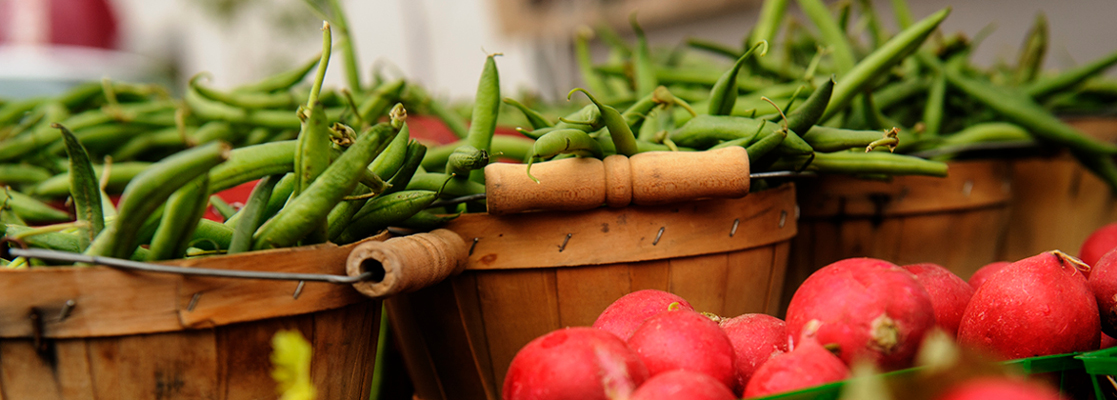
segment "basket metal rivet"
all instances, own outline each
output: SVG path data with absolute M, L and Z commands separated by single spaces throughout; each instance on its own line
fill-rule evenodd
M 787 217 L 788 214 L 786 210 L 781 210 L 781 212 L 779 222 L 779 227 L 782 228 L 785 226 Z
M 197 304 L 199 300 L 202 293 L 203 292 L 196 292 L 192 297 L 188 305 L 187 310 L 188 311 L 192 312 Z
M 295 290 L 293 295 L 293 299 L 298 299 L 305 285 L 305 281 L 301 280 L 300 280 Z
M 573 234 L 572 233 L 567 233 L 563 242 L 559 247 L 559 251 L 560 253 L 564 250 L 566 246 Z
M 738 218 L 739 219 L 735 219 L 730 232 L 729 236 L 732 237 L 734 236 L 737 229 L 739 225 L 740 219 Z
M 665 227 L 661 227 L 658 232 L 653 242 L 652 243 L 653 246 L 657 245 L 659 241 L 665 230 Z
M 76 305 L 76 300 L 70 299 L 65 302 L 59 314 L 58 320 L 59 322 L 63 321 L 69 317 L 73 309 Z

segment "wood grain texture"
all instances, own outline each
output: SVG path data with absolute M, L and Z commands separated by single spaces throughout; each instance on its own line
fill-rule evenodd
M 789 239 L 795 235 L 794 187 L 789 184 L 736 199 L 707 200 L 667 206 L 633 206 L 621 208 L 601 208 L 579 212 L 542 212 L 500 216 L 477 214 L 462 215 L 450 222 L 444 227 L 460 234 L 467 243 L 477 240 L 466 266 L 467 270 L 522 268 L 549 268 L 559 266 L 578 266 L 654 260 L 725 252 L 766 245 Z M 739 221 L 736 235 L 729 237 L 734 221 Z
M 109 267 L 57 267 L 26 270 L 0 270 L 0 338 L 33 337 L 29 316 L 33 310 L 43 315 L 42 336 L 48 338 L 75 338 L 165 332 L 224 325 L 232 323 L 307 313 L 336 308 L 367 300 L 350 287 L 323 283 L 307 283 L 298 300 L 292 298 L 297 282 L 214 278 L 117 270 Z M 176 261 L 169 264 L 224 269 L 318 273 L 345 275 L 345 259 L 354 244 L 340 247 L 327 244 Z M 74 300 L 76 305 L 64 320 L 57 317 L 67 300 Z M 196 293 L 202 293 L 193 310 L 187 308 Z M 367 239 L 385 240 L 387 234 Z

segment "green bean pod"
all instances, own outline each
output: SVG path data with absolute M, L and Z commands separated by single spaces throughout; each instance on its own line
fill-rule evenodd
M 406 85 L 404 79 L 398 79 L 394 81 L 386 83 L 376 89 L 364 99 L 358 107 L 358 112 L 361 119 L 367 122 L 372 123 L 387 112 L 391 106 L 399 100 L 402 92 Z
M 950 13 L 951 8 L 947 7 L 927 17 L 896 35 L 887 42 L 864 58 L 839 79 L 833 90 L 830 101 L 820 120 L 824 122 L 846 108 L 854 97 L 862 92 L 886 71 L 901 61 L 909 54 L 914 53 L 926 39 Z
M 425 210 L 421 210 L 404 220 L 394 224 L 400 227 L 420 231 L 430 231 L 438 228 L 457 217 L 461 214 L 451 214 L 441 215 Z
M 814 24 L 818 29 L 824 41 L 831 50 L 831 55 L 838 73 L 845 80 L 845 75 L 854 68 L 855 62 L 854 53 L 845 33 L 821 0 L 797 0 L 800 8 Z
M 30 185 L 39 184 L 47 180 L 53 176 L 49 169 L 37 166 L 28 164 L 0 164 L 0 185 Z
M 583 26 L 576 29 L 574 37 L 574 50 L 575 56 L 582 79 L 591 90 L 608 95 L 612 94 L 601 75 L 593 68 L 593 62 L 589 52 L 588 40 L 592 39 L 593 35 L 593 30 L 587 27 Z M 541 127 L 533 127 L 537 129 Z M 528 116 L 529 119 L 533 117 Z
M 883 138 L 884 136 L 881 131 L 873 130 L 856 130 L 833 128 L 821 126 L 814 126 L 802 137 L 816 152 L 833 152 L 851 149 L 863 149 L 870 144 Z
M 1014 73 L 1014 79 L 1017 84 L 1026 84 L 1035 80 L 1036 77 L 1042 68 L 1048 45 L 1048 25 L 1046 17 L 1042 11 L 1036 14 L 1035 20 L 1024 41 Z
M 1060 74 L 1049 77 L 1042 77 L 1032 82 L 1024 88 L 1027 95 L 1037 100 L 1042 99 L 1075 86 L 1099 74 L 1117 63 L 1117 52 L 1113 52 L 1106 56 L 1090 62 L 1068 70 Z
M 231 149 L 228 144 L 221 142 L 214 142 L 174 154 L 155 164 L 133 179 L 125 189 L 118 206 L 118 217 L 101 232 L 85 253 L 90 255 L 116 257 L 126 257 L 132 254 L 137 246 L 140 226 L 176 191 L 189 182 L 206 173 L 215 166 L 229 158 Z
M 222 198 L 216 194 L 208 196 L 208 203 L 223 220 L 227 220 L 237 213 L 237 209 L 227 202 Z M 208 188 L 208 179 L 206 185 Z
M 946 93 L 946 77 L 942 74 L 938 74 L 934 79 L 930 90 L 927 96 L 926 103 L 923 114 L 924 130 L 924 135 L 935 136 L 940 134 L 943 116 Z
M 299 194 L 313 183 L 313 181 L 329 166 L 330 150 L 330 135 L 324 110 L 319 103 L 307 110 L 308 115 L 296 140 L 296 144 L 294 163 L 294 170 L 298 179 L 295 189 L 295 195 Z
M 777 129 L 763 134 L 760 139 L 750 143 L 745 149 L 750 161 L 754 163 L 780 146 L 787 136 L 787 132 L 781 129 Z
M 272 218 L 261 226 L 253 236 L 253 249 L 259 249 L 291 246 L 325 224 L 328 214 L 345 196 L 352 192 L 360 176 L 360 171 L 365 170 L 377 155 L 373 151 L 392 139 L 398 132 L 388 124 L 378 124 L 369 132 L 359 137 L 356 142 L 301 193 L 294 198 Z
M 489 157 L 488 152 L 477 148 L 469 144 L 463 144 L 452 152 L 447 159 L 446 168 L 446 173 L 454 175 L 459 179 L 467 179 L 470 175 L 471 171 L 483 169 L 489 162 Z
M 390 187 L 380 194 L 385 195 L 401 191 L 405 189 L 412 178 L 419 169 L 427 150 L 426 146 L 416 141 L 413 141 L 407 145 L 405 161 L 398 169 L 389 181 Z
M 923 175 L 943 177 L 947 175 L 947 165 L 941 162 L 926 160 L 921 158 L 886 152 L 864 152 L 853 151 L 831 153 L 815 152 L 813 160 L 806 169 L 823 173 L 851 174 L 856 175 Z M 788 169 L 797 168 L 808 156 L 782 158 L 774 164 L 773 169 Z
M 17 215 L 24 220 L 35 223 L 46 223 L 65 222 L 70 220 L 69 214 L 53 207 L 22 193 L 6 188 L 0 188 L 0 204 L 11 210 Z
M 164 211 L 149 248 L 148 261 L 154 261 L 180 258 L 184 256 L 195 231 L 207 208 L 209 176 L 205 174 L 195 179 L 177 190 L 168 198 Z
M 1004 89 L 982 80 L 967 77 L 960 73 L 949 68 L 945 68 L 929 57 L 924 57 L 937 69 L 943 71 L 947 80 L 951 85 L 995 111 L 1006 119 L 1027 129 L 1037 137 L 1083 153 L 1104 154 L 1117 154 L 1117 146 L 1090 138 L 1072 127 L 1062 122 L 1025 96 L 1008 92 Z
M 192 246 L 199 247 L 209 250 L 216 250 L 227 249 L 230 247 L 234 231 L 233 229 L 221 223 L 203 218 L 199 222 L 191 238 L 190 243 Z M 209 243 L 211 246 L 204 245 Z
M 739 71 L 749 57 L 754 52 L 761 48 L 759 55 L 762 56 L 766 54 L 768 49 L 768 42 L 763 41 L 751 47 L 743 54 L 738 58 L 734 65 L 717 80 L 711 89 L 710 94 L 708 113 L 710 115 L 729 115 L 733 108 L 738 96 L 737 91 L 737 79 Z
M 22 118 L 24 114 L 34 109 L 47 100 L 46 98 L 30 98 L 24 100 L 14 101 L 0 106 L 0 126 L 5 126 L 10 125 Z
M 307 74 L 320 63 L 320 55 L 316 55 L 302 64 L 292 69 L 263 79 L 257 82 L 236 87 L 233 91 L 242 93 L 247 92 L 271 92 L 285 90 L 289 89 L 305 79 Z
M 830 100 L 835 82 L 833 77 L 825 81 L 798 107 L 786 115 L 786 124 L 789 130 L 793 132 L 808 132 L 814 125 L 818 123 Z
M 102 110 L 91 110 L 68 117 L 63 120 L 55 120 L 47 119 L 48 123 L 41 125 L 28 134 L 12 138 L 8 140 L 0 141 L 0 161 L 13 159 L 24 156 L 60 140 L 61 136 L 58 130 L 50 127 L 49 122 L 58 122 L 66 126 L 74 132 L 86 128 L 111 122 L 119 118 L 128 121 L 135 116 L 173 107 L 172 103 L 159 101 L 134 105 L 122 105 L 116 113 L 109 113 Z
M 275 187 L 283 177 L 279 175 L 272 175 L 262 178 L 252 190 L 244 206 L 238 214 L 241 215 L 236 223 L 233 235 L 226 254 L 233 254 L 247 251 L 251 249 L 253 234 L 264 221 L 267 204 Z
M 268 93 L 239 91 L 225 92 L 209 87 L 198 82 L 201 75 L 197 75 L 188 82 L 189 86 L 200 95 L 210 100 L 220 102 L 235 107 L 250 109 L 289 108 L 299 103 L 291 93 L 287 92 Z
M 273 142 L 239 148 L 232 151 L 228 161 L 214 168 L 210 174 L 210 184 L 211 192 L 216 193 L 269 175 L 282 174 L 294 171 L 294 164 L 296 141 L 285 141 Z
M 656 71 L 652 61 L 651 55 L 646 37 L 643 30 L 637 22 L 635 13 L 630 15 L 630 23 L 637 38 L 637 45 L 633 55 L 633 63 L 635 66 L 634 76 L 635 80 L 636 95 L 641 97 L 653 92 L 659 84 Z
M 368 168 L 383 180 L 389 180 L 407 159 L 408 150 L 410 141 L 410 133 L 408 125 L 404 123 L 399 131 L 393 139 L 387 146 L 373 161 Z
M 734 116 L 722 116 L 700 115 L 688 121 L 668 135 L 669 139 L 679 146 L 703 149 L 708 148 L 722 141 L 730 140 L 757 135 L 759 130 L 765 125 L 766 121 L 756 119 Z M 772 124 L 769 130 L 777 129 L 776 125 Z
M 584 89 L 580 88 L 575 88 L 568 93 L 568 100 L 574 92 L 579 91 L 586 95 L 599 110 L 606 127 L 609 131 L 610 136 L 618 154 L 629 156 L 636 154 L 638 152 L 635 140 L 635 136 L 632 132 L 626 120 L 619 111 L 612 107 L 599 102 L 593 95 Z
M 474 181 L 468 180 L 450 179 L 449 175 L 442 173 L 430 173 L 432 172 L 421 173 L 417 172 L 407 184 L 406 190 L 425 190 L 437 192 L 441 190 L 442 197 L 457 197 L 485 193 L 485 185 Z
M 522 112 L 532 127 L 532 129 L 538 129 L 551 127 L 554 125 L 541 114 L 537 111 L 527 107 L 514 99 L 505 97 L 503 102 L 516 108 Z
M 112 193 L 118 193 L 136 176 L 151 166 L 151 162 L 123 162 L 111 164 L 110 174 L 105 190 Z M 29 192 L 34 195 L 51 198 L 63 197 L 70 194 L 69 184 L 70 180 L 70 172 L 64 172 L 41 182 Z M 94 173 L 98 180 L 102 179 L 104 167 L 103 165 L 93 165 Z
M 89 226 L 80 229 L 79 244 L 83 251 L 96 237 L 105 226 L 100 187 L 87 152 L 81 144 L 65 126 L 55 123 L 54 128 L 59 129 L 65 143 L 70 166 L 70 191 L 77 221 L 85 223 Z
M 815 151 L 812 146 L 793 131 L 786 131 L 786 136 L 777 148 L 778 153 L 782 155 L 799 155 L 810 154 Z
M 376 198 L 369 202 L 356 214 L 346 230 L 339 238 L 339 243 L 349 243 L 371 235 L 394 224 L 403 221 L 422 210 L 430 206 L 438 197 L 439 193 L 435 191 L 421 190 L 407 190 Z
M 127 161 L 135 160 L 158 150 L 178 150 L 186 147 L 190 136 L 197 130 L 193 127 L 188 127 L 183 130 L 173 127 L 169 127 L 133 137 L 111 154 L 114 160 Z
M 914 24 L 914 17 L 906 0 L 892 0 L 891 3 L 898 25 L 902 29 L 906 29 Z
M 501 53 L 487 55 L 477 88 L 469 127 L 467 133 L 467 143 L 485 156 L 485 162 L 487 166 L 487 154 L 489 153 L 501 102 L 499 74 L 494 58 Z

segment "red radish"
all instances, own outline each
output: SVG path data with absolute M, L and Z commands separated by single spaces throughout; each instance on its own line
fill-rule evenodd
M 679 309 L 694 311 L 692 306 L 683 298 L 668 292 L 652 289 L 645 289 L 626 294 L 615 301 L 601 313 L 592 326 L 612 333 L 623 339 L 628 339 L 637 328 L 647 319 L 653 316 L 666 311 L 671 304 L 678 303 Z
M 1057 391 L 1047 386 L 1038 383 L 1003 377 L 984 377 L 980 378 L 974 378 L 959 384 L 936 399 L 939 400 L 979 400 L 1002 399 L 1025 400 L 1059 400 L 1063 399 Z
M 1103 226 L 1092 232 L 1083 243 L 1078 255 L 1081 260 L 1088 265 L 1093 266 L 1104 255 L 1114 248 L 1117 248 L 1117 221 Z
M 788 337 L 786 324 L 783 320 L 764 314 L 745 314 L 735 317 L 722 320 L 719 325 L 729 338 L 735 352 L 735 364 L 738 387 L 738 394 L 742 391 L 754 372 L 765 362 L 774 356 L 788 351 Z
M 994 273 L 1011 264 L 1011 262 L 1003 261 L 998 261 L 986 265 L 977 270 L 970 278 L 968 282 L 975 291 L 979 287 Z
M 1040 356 L 1098 349 L 1100 341 L 1100 320 L 1096 301 L 1078 267 L 1086 268 L 1077 259 L 1058 251 L 1042 253 L 1016 262 L 993 275 L 977 290 L 963 314 L 957 337 L 959 344 L 973 348 L 984 348 L 1008 359 Z
M 1099 349 L 1105 349 L 1117 346 L 1117 339 L 1114 338 L 1104 333 L 1103 332 L 1101 339 Z
M 627 342 L 630 348 L 636 352 L 647 367 L 651 376 L 675 369 L 684 369 L 707 374 L 721 382 L 728 387 L 733 387 L 736 383 L 733 346 L 727 336 L 713 320 L 697 312 L 686 310 L 675 310 L 661 313 L 648 319 L 632 335 Z
M 748 383 L 744 392 L 744 398 L 758 397 L 785 392 L 842 380 L 848 376 L 849 370 L 845 363 L 828 350 L 813 340 L 805 340 L 798 344 L 792 351 L 775 356 L 759 368 Z
M 952 336 L 956 336 L 961 316 L 974 292 L 974 288 L 968 283 L 944 267 L 931 263 L 923 263 L 903 266 L 903 268 L 914 274 L 919 282 L 929 294 L 937 324 Z
M 1087 281 L 1090 289 L 1094 295 L 1101 318 L 1101 328 L 1104 333 L 1111 336 L 1117 336 L 1117 248 L 1103 255 L 1091 268 L 1092 272 L 1089 276 Z
M 656 375 L 648 380 L 633 393 L 629 400 L 671 400 L 675 399 L 696 400 L 734 400 L 738 398 L 722 383 L 706 374 L 687 370 L 673 370 Z
M 502 396 L 504 400 L 530 399 L 535 400 L 556 399 L 625 399 L 649 377 L 647 369 L 636 354 L 614 335 L 597 329 L 586 327 L 573 327 L 553 331 L 530 342 L 519 351 L 511 362 L 504 381 Z
M 838 357 L 848 364 L 859 358 L 869 359 L 882 369 L 891 370 L 909 367 L 924 336 L 935 324 L 934 310 L 929 294 L 919 283 L 913 274 L 887 261 L 868 258 L 852 258 L 835 262 L 820 269 L 806 279 L 792 297 L 787 310 L 787 324 L 793 347 L 803 339 L 814 339 L 821 343 L 836 343 L 839 347 Z

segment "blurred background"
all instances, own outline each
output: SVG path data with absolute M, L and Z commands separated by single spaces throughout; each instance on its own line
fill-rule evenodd
M 54 93 L 73 81 L 93 79 L 154 80 L 181 87 L 190 76 L 200 72 L 211 72 L 213 86 L 228 87 L 262 78 L 314 57 L 319 50 L 321 18 L 302 0 L 0 0 L 0 96 L 15 97 Z M 418 82 L 437 94 L 452 99 L 471 99 L 487 51 L 504 53 L 498 61 L 504 94 L 532 92 L 546 99 L 557 99 L 579 83 L 570 37 L 578 25 L 610 24 L 626 39 L 632 40 L 627 18 L 635 10 L 653 46 L 672 47 L 693 36 L 738 47 L 756 19 L 761 0 L 344 0 L 365 79 L 378 67 L 388 76 L 402 76 Z M 1046 68 L 1062 69 L 1111 53 L 1117 36 L 1117 0 L 1044 1 L 1040 0 L 911 0 L 911 7 L 917 19 L 948 5 L 954 10 L 943 26 L 945 33 L 964 32 L 972 37 L 984 29 L 989 33 L 973 59 L 984 65 L 1014 58 L 1037 12 L 1046 13 L 1051 31 L 1051 45 Z M 880 16 L 893 27 L 888 1 L 877 0 Z M 326 82 L 340 85 L 343 71 L 333 64 Z M 595 59 L 605 60 L 607 49 L 601 43 L 594 43 Z M 792 15 L 805 22 L 792 1 Z

